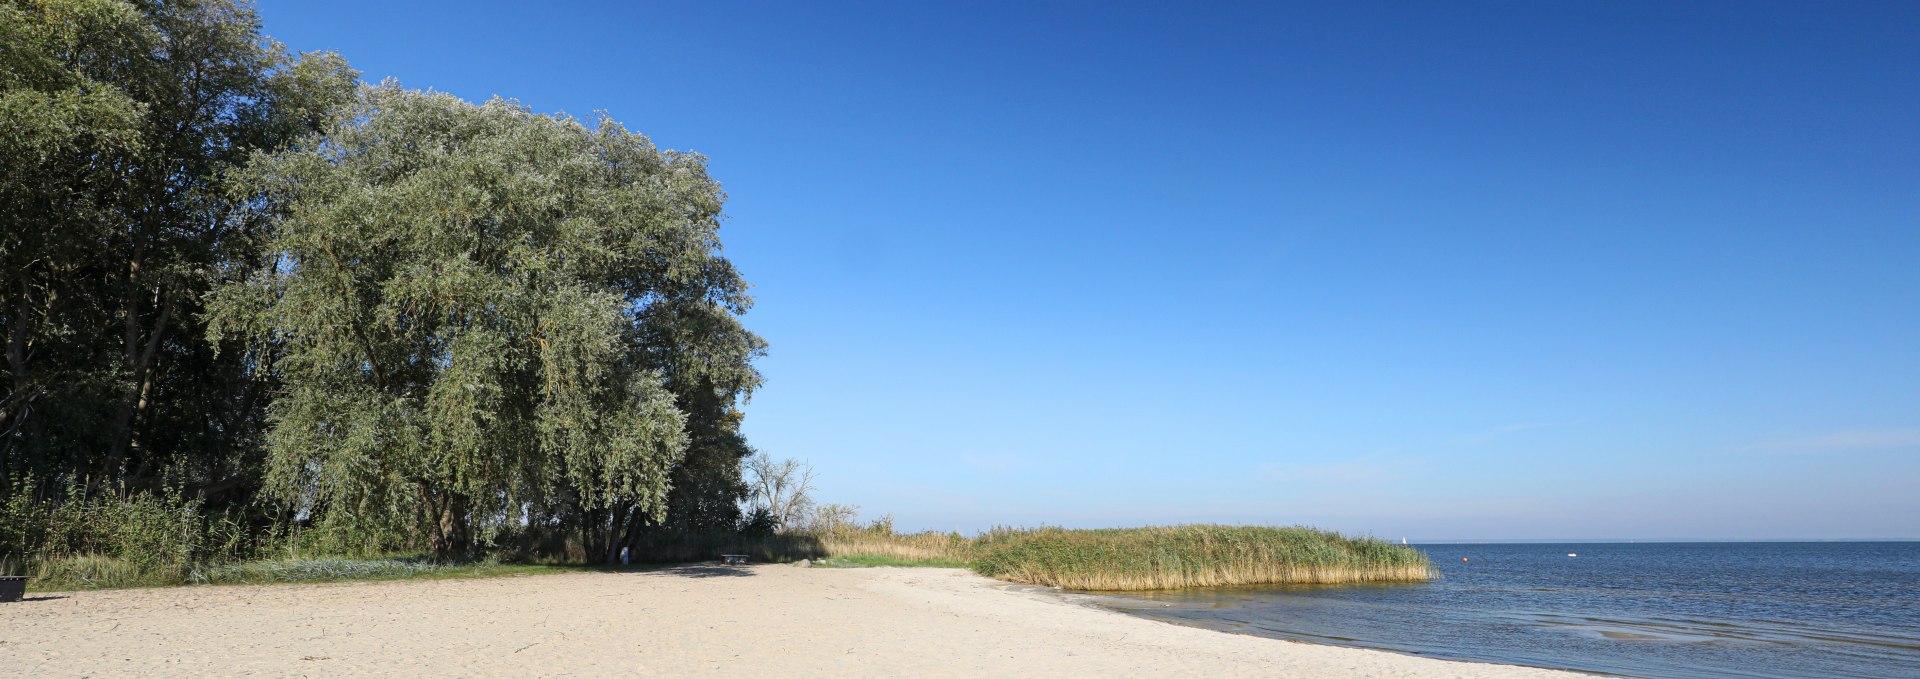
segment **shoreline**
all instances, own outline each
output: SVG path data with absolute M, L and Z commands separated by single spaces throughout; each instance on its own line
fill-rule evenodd
M 814 676 L 1017 676 L 1592 677 L 1578 672 L 1430 658 L 1380 650 L 1284 641 L 1161 622 L 1072 599 L 1081 595 L 992 580 L 959 569 L 919 568 L 822 569 L 762 564 L 738 568 L 698 565 L 643 571 L 515 576 L 500 578 L 143 589 L 30 594 L 27 602 L 0 605 L 0 665 L 30 676 L 187 676 L 248 673 L 344 676 L 392 674 L 397 667 L 420 676 L 659 673 L 674 676 L 736 676 L 743 673 Z
M 1126 598 L 1125 593 L 1115 594 L 1084 592 L 1059 591 L 1051 593 L 1071 604 L 1178 627 L 1188 628 L 1278 642 L 1385 653 L 1411 658 L 1478 665 L 1487 665 L 1572 674 L 1589 677 L 1620 677 L 1624 675 L 1581 669 L 1518 664 L 1488 659 L 1427 655 L 1416 652 L 1370 645 L 1358 642 L 1346 644 L 1279 636 L 1268 636 L 1252 632 L 1241 631 L 1202 624 L 1197 621 L 1185 622 L 1178 618 L 1165 618 L 1127 612 L 1131 609 L 1144 609 L 1142 604 Z

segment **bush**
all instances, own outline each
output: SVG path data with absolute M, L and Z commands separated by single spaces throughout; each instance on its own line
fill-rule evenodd
M 33 502 L 25 493 L 15 493 L 0 508 L 0 563 L 13 572 L 34 576 L 46 586 L 86 588 L 180 583 L 191 563 L 233 557 L 246 546 L 246 527 L 224 516 L 203 517 L 198 503 L 172 495 L 137 494 L 132 497 Z
M 136 493 L 130 497 L 85 497 L 73 488 L 64 499 L 36 499 L 35 487 L 22 482 L 0 506 L 0 574 L 36 576 L 38 586 L 59 589 L 95 589 L 99 587 L 132 587 L 179 584 L 195 565 L 247 558 L 258 548 L 249 525 L 228 514 L 206 514 L 201 504 L 176 494 Z

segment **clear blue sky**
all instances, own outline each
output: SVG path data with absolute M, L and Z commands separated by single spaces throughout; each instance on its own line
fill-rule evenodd
M 267 32 L 298 50 L 337 49 L 367 75 L 480 100 L 499 93 L 544 112 L 605 110 L 664 147 L 704 152 L 729 192 L 726 250 L 756 287 L 748 324 L 771 342 L 766 386 L 749 404 L 746 430 L 757 448 L 817 466 L 820 498 L 896 515 L 900 527 L 972 530 L 997 524 L 1095 526 L 1201 521 L 1307 524 L 1397 539 L 1920 537 L 1920 3 L 1462 2 L 1191 7 L 1192 3 L 603 4 L 262 1 Z

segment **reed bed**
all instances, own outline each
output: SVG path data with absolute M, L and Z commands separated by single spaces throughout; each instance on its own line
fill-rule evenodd
M 1419 581 L 1431 578 L 1432 569 L 1423 552 L 1371 538 L 1350 538 L 1335 533 L 1302 527 L 1283 528 L 1246 526 L 1188 525 L 1131 529 L 1073 530 L 1050 528 L 1034 530 L 995 530 L 978 538 L 980 555 L 972 567 L 983 575 L 1016 582 L 1088 591 L 1133 591 L 1245 585 L 1324 584 Z
M 944 534 L 932 532 L 902 535 L 875 531 L 862 531 L 828 535 L 821 538 L 820 543 L 828 557 L 863 559 L 909 565 L 965 566 L 973 552 L 973 542 L 956 534 Z
M 1420 581 L 1432 578 L 1432 568 L 1422 552 L 1375 539 L 1347 537 L 1318 529 L 1204 525 L 1095 530 L 1037 529 L 996 529 L 971 539 L 935 533 L 893 535 L 876 531 L 850 532 L 821 539 L 829 557 L 855 563 L 900 563 L 904 565 L 965 565 L 986 576 L 1015 582 L 1088 591 L 1130 591 L 1249 585 L 1300 584 L 1337 584 Z

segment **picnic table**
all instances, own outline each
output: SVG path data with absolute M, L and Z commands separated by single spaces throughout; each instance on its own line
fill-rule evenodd
M 723 565 L 741 565 L 747 562 L 748 555 L 740 554 L 722 554 Z

